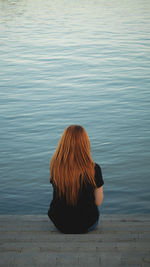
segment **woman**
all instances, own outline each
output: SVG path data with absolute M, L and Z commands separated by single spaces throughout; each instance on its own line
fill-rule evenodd
M 53 198 L 48 211 L 48 215 L 58 230 L 64 233 L 85 233 L 93 229 L 98 224 L 99 214 L 98 206 L 102 203 L 103 197 L 103 180 L 100 166 L 92 161 L 89 138 L 84 128 L 77 125 L 70 125 L 64 132 L 61 138 L 55 153 L 51 159 L 50 168 L 50 181 L 53 187 Z

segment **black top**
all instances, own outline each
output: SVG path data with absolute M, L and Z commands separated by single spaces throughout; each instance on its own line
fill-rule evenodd
M 50 207 L 48 211 L 48 215 L 58 229 L 59 230 L 64 233 L 86 233 L 90 226 L 91 226 L 98 220 L 99 212 L 98 213 L 98 208 L 95 203 L 94 191 L 94 187 L 90 184 L 84 183 L 83 184 L 81 191 L 79 194 L 77 204 L 76 206 L 69 206 L 67 205 L 65 196 L 61 198 L 58 198 L 56 192 L 55 186 L 52 182 L 53 188 L 53 199 L 50 205 Z M 101 187 L 104 183 L 100 166 L 97 164 L 95 164 L 95 181 L 97 188 Z

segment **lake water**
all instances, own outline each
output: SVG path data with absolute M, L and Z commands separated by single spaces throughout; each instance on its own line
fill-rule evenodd
M 52 196 L 52 189 L 49 183 L 49 163 L 64 129 L 71 124 L 81 124 L 87 130 L 91 143 L 93 160 L 101 165 L 104 181 L 104 201 L 101 209 L 103 213 L 115 213 L 146 214 L 150 212 L 150 0 L 121 1 L 117 0 L 33 0 L 0 0 L 0 214 L 46 214 Z

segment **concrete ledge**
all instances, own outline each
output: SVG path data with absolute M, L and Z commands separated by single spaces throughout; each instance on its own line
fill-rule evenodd
M 87 234 L 77 235 L 66 235 L 59 233 L 47 216 L 48 215 L 0 215 L 0 267 L 15 266 L 15 267 L 30 266 L 38 266 L 43 267 L 52 266 L 87 266 L 85 267 L 91 266 L 95 267 L 100 266 L 112 267 L 125 266 L 140 266 L 138 267 L 150 266 L 150 216 L 140 215 L 136 216 L 130 215 L 101 215 L 100 224 L 95 230 Z

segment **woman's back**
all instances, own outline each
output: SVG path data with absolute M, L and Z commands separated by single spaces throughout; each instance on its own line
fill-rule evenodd
M 48 215 L 55 225 L 61 232 L 68 233 L 83 233 L 87 231 L 98 220 L 99 216 L 99 212 L 96 203 L 100 203 L 94 200 L 101 194 L 102 196 L 102 191 L 97 189 L 102 187 L 104 183 L 102 176 L 101 169 L 99 165 L 94 163 L 91 156 L 90 148 L 90 144 L 88 136 L 86 132 L 82 126 L 74 125 L 70 125 L 64 132 L 61 138 L 57 148 L 51 160 L 50 169 L 51 176 L 50 181 L 53 186 L 53 199 L 50 205 L 50 208 L 48 212 Z
M 62 232 L 65 233 L 82 233 L 87 232 L 90 227 L 98 220 L 99 214 L 98 208 L 95 203 L 94 191 L 94 187 L 89 183 L 83 183 L 78 196 L 78 200 L 76 205 L 75 206 L 69 205 L 67 203 L 65 195 L 60 198 L 58 197 L 57 192 L 57 191 L 54 184 L 52 182 L 53 186 L 53 200 L 52 200 L 48 214 L 50 218 L 58 229 Z M 101 170 L 98 164 L 95 164 L 95 180 L 97 188 L 101 187 L 104 184 L 101 172 Z

